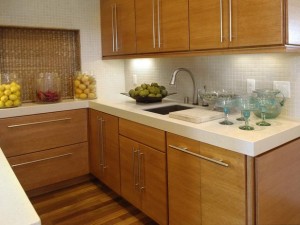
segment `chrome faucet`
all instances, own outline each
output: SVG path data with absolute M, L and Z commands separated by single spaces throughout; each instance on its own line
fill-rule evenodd
M 194 77 L 191 71 L 185 68 L 177 68 L 173 73 L 172 78 L 171 76 L 171 80 L 169 84 L 171 85 L 175 85 L 176 81 L 176 77 L 177 75 L 180 71 L 184 71 L 188 73 L 190 76 L 192 80 L 193 84 L 193 103 L 194 105 L 198 105 L 198 100 L 196 88 L 195 83 Z

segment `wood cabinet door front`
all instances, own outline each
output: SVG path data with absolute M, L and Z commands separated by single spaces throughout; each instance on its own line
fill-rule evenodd
M 142 208 L 144 212 L 160 224 L 163 225 L 167 225 L 167 184 L 166 177 L 167 179 L 166 170 L 166 154 L 142 144 L 139 144 L 139 148 L 140 152 L 139 154 L 140 172 L 140 176 L 139 180 L 142 197 Z
M 205 156 L 212 159 L 219 159 L 230 165 L 225 167 L 210 161 L 202 160 L 201 165 L 201 197 L 202 219 L 202 225 L 215 224 L 246 224 L 246 179 L 245 156 L 241 154 L 206 144 L 201 143 L 201 155 Z
M 214 49 L 219 48 L 228 48 L 228 0 L 208 0 L 190 0 L 189 3 L 190 34 L 190 50 Z
M 134 0 L 101 0 L 101 28 L 102 48 L 102 52 L 103 56 L 115 55 L 122 54 L 132 54 L 136 52 L 135 25 L 135 11 Z
M 137 152 L 138 148 L 138 143 L 127 138 L 122 136 L 119 136 L 120 152 L 120 159 L 121 181 L 121 195 L 131 203 L 138 208 L 141 208 L 141 202 L 140 191 L 138 187 L 138 156 Z
M 283 17 L 284 9 L 284 4 L 283 0 L 263 0 L 265 1 L 257 0 L 231 0 L 232 4 L 231 9 L 230 7 L 232 18 L 232 40 L 230 43 L 230 47 L 264 46 L 265 45 L 282 45 L 284 42 L 284 31 L 283 27 L 284 23 Z

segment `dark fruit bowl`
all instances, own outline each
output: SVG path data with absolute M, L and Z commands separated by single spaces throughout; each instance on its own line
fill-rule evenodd
M 132 97 L 127 93 L 120 93 L 122 94 L 136 100 L 136 102 L 143 103 L 148 103 L 161 102 L 163 98 L 164 98 L 171 95 L 175 94 L 177 93 L 171 93 L 166 96 L 158 97 L 147 97 L 149 96 L 145 97 L 139 96 Z

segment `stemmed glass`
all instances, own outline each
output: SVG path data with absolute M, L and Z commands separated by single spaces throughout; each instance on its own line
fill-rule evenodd
M 256 123 L 259 126 L 270 126 L 272 125 L 265 120 L 266 114 L 267 109 L 266 108 L 267 105 L 271 103 L 263 96 L 261 97 L 257 97 L 257 100 L 258 106 L 261 112 L 261 116 L 262 120 Z
M 225 115 L 225 119 L 223 121 L 219 122 L 220 124 L 225 125 L 231 125 L 234 123 L 230 121 L 229 121 L 228 117 L 230 110 L 230 108 L 234 106 L 232 98 L 228 97 L 223 97 L 225 98 L 218 98 L 218 99 L 215 106 L 223 108 L 224 113 Z
M 245 130 L 254 130 L 254 127 L 250 126 L 249 124 L 249 120 L 251 112 L 251 111 L 255 111 L 258 109 L 256 104 L 254 98 L 250 96 L 243 96 L 245 97 L 240 97 L 238 101 L 237 100 L 238 107 L 241 111 L 245 120 L 245 125 L 239 126 L 240 129 Z

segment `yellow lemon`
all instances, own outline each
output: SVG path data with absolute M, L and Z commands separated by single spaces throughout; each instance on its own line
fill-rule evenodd
M 8 89 L 4 91 L 4 94 L 7 96 L 9 96 L 11 93 L 12 92 Z
M 81 83 L 78 87 L 80 88 L 78 89 L 85 90 L 86 89 L 86 85 L 82 84 Z
M 13 101 L 17 99 L 18 97 L 14 94 L 10 94 L 9 97 L 9 99 Z
M 16 91 L 15 94 L 17 97 L 20 97 L 21 95 L 20 91 Z
M 17 99 L 13 101 L 13 105 L 16 106 L 20 106 L 21 105 L 21 101 L 18 99 Z
M 8 100 L 8 96 L 5 95 L 1 97 L 0 100 L 4 103 Z
M 1 98 L 4 94 L 4 92 L 0 90 L 0 96 Z
M 2 93 L 5 89 L 5 84 L 1 84 L 3 85 L 0 85 L 0 91 L 2 91 Z
M 80 81 L 76 79 L 74 82 L 75 87 L 78 87 L 80 85 Z
M 87 99 L 87 94 L 83 93 L 81 94 L 80 94 L 79 98 L 82 99 Z
M 11 86 L 8 84 L 5 85 L 5 90 L 10 90 Z
M 0 101 L 0 108 L 4 108 L 4 102 Z
M 11 100 L 7 100 L 5 103 L 5 107 L 12 107 L 13 105 L 13 101 Z
M 13 86 L 11 85 L 10 91 L 13 93 L 18 91 L 18 88 L 15 86 Z
M 76 87 L 75 93 L 77 94 L 81 94 L 83 91 L 81 89 L 77 88 Z
M 96 97 L 97 96 L 93 93 L 89 93 L 88 95 L 88 99 L 95 99 Z
M 88 88 L 84 90 L 84 92 L 85 94 L 89 94 L 90 92 L 90 90 Z

